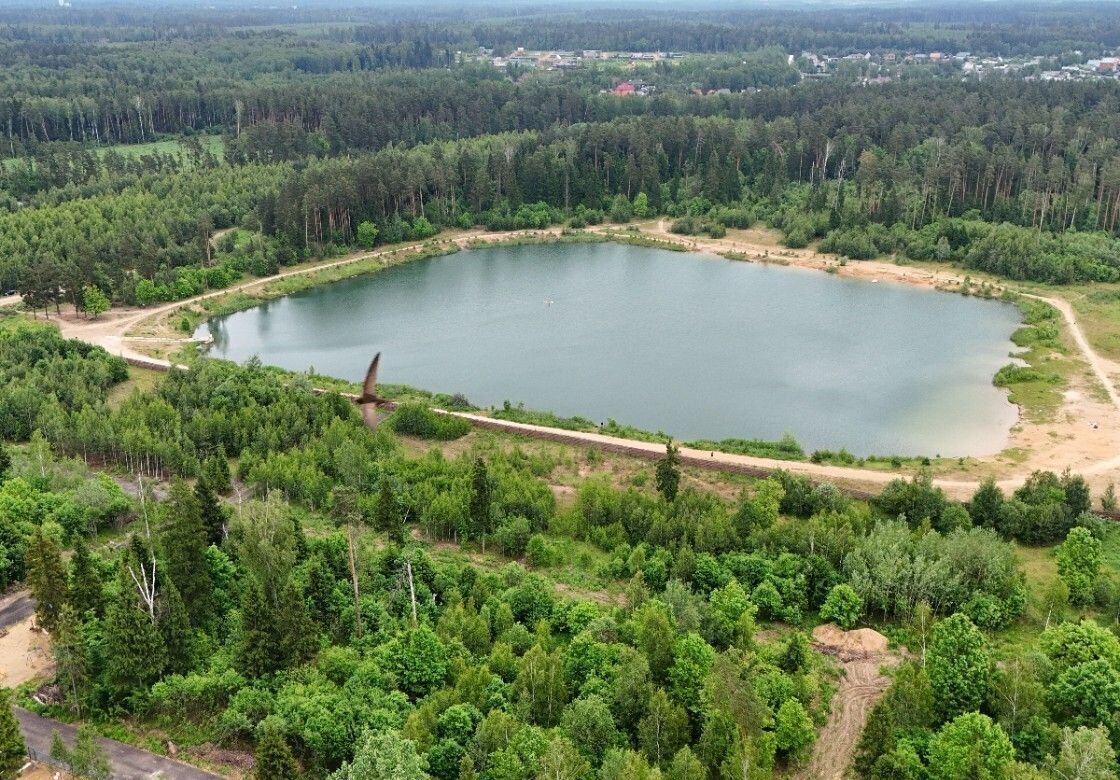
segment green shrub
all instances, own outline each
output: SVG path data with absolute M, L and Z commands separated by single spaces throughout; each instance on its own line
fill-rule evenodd
M 562 550 L 559 545 L 551 541 L 542 534 L 535 534 L 528 541 L 526 548 L 526 556 L 530 564 L 535 567 L 546 567 L 558 565 L 562 562 L 563 556 Z
M 845 630 L 850 629 L 858 622 L 863 609 L 863 600 L 849 584 L 839 584 L 832 588 L 820 610 L 820 615 L 823 620 L 834 622 Z
M 402 434 L 416 436 L 421 438 L 445 441 L 459 438 L 470 432 L 471 426 L 469 422 L 461 418 L 439 413 L 418 402 L 401 403 L 390 419 L 388 425 L 395 431 Z

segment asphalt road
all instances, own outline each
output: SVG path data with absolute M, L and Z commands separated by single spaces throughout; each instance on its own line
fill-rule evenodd
M 221 780 L 222 776 L 212 773 L 105 738 L 98 738 L 98 742 L 105 751 L 111 763 L 113 780 L 153 780 L 160 777 L 169 780 Z M 69 746 L 73 745 L 77 730 L 73 726 L 39 716 L 16 706 L 14 710 L 30 752 L 44 758 L 49 756 L 52 733 L 57 730 Z
M 28 591 L 12 596 L 0 609 L 0 630 L 4 629 L 29 617 L 34 612 L 35 604 Z

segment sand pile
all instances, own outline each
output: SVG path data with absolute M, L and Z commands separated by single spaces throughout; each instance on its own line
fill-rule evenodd
M 837 655 L 856 656 L 866 656 L 882 654 L 887 651 L 889 642 L 885 636 L 875 630 L 867 628 L 845 631 L 834 624 L 829 623 L 817 626 L 812 633 L 812 638 L 822 651 Z

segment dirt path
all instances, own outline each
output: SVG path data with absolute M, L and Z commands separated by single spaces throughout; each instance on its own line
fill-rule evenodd
M 1068 302 L 1061 299 L 1033 296 L 1058 308 L 1094 381 L 1077 376 L 1053 422 L 1035 423 L 1024 420 L 1013 429 L 1008 454 L 973 460 L 971 467 L 943 474 L 934 481 L 953 498 L 969 498 L 984 478 L 992 475 L 1004 490 L 1016 489 L 1031 472 L 1040 469 L 1060 471 L 1067 467 L 1086 476 L 1097 491 L 1110 481 L 1120 481 L 1120 397 L 1109 375 L 1118 367 L 1096 354 L 1084 335 Z M 766 230 L 729 231 L 727 239 L 685 238 L 669 233 L 666 220 L 639 224 L 643 234 L 682 245 L 692 251 L 719 254 L 733 254 L 815 270 L 835 270 L 839 275 L 942 289 L 959 289 L 964 280 L 956 273 L 898 265 L 881 261 L 857 261 L 839 267 L 837 259 L 809 250 L 791 250 L 778 246 Z M 63 335 L 93 343 L 140 365 L 165 369 L 171 363 L 145 355 L 130 346 L 128 332 L 144 321 L 208 299 L 265 285 L 291 276 L 310 273 L 419 248 L 422 242 L 391 249 L 360 253 L 336 261 L 291 270 L 185 300 L 144 309 L 117 309 L 95 321 L 66 316 L 58 321 Z M 876 491 L 899 474 L 894 472 L 683 449 L 682 458 L 686 463 L 712 469 L 759 475 L 781 468 L 851 489 Z M 478 426 L 647 458 L 659 457 L 664 449 L 659 445 L 583 432 L 576 432 L 496 420 L 476 415 L 456 413 Z M 479 242 L 498 242 L 520 237 L 557 235 L 557 228 L 544 231 L 465 232 L 444 240 L 460 248 Z M 634 236 L 632 232 L 606 226 L 593 229 L 600 235 Z M 1107 399 L 1099 398 L 1093 387 L 1099 383 L 1107 392 Z
M 216 290 L 185 300 L 161 304 L 148 308 L 116 308 L 96 319 L 86 319 L 72 313 L 52 319 L 58 324 L 63 335 L 101 346 L 112 354 L 153 367 L 171 367 L 169 361 L 149 356 L 130 347 L 129 341 L 175 341 L 171 339 L 154 339 L 144 336 L 131 336 L 127 334 L 142 322 L 211 299 L 256 288 L 290 277 L 310 274 L 380 257 L 387 258 L 434 244 L 453 245 L 461 249 L 475 242 L 493 242 L 526 236 L 558 235 L 559 229 L 501 232 L 497 233 L 476 230 L 458 234 L 446 239 L 411 243 L 377 251 L 356 253 L 335 261 L 291 269 L 271 276 L 258 278 L 220 290 Z M 184 343 L 192 339 L 182 338 Z
M 1089 364 L 1101 385 L 1105 389 L 1114 408 L 1120 409 L 1120 397 L 1111 378 L 1112 374 L 1120 371 L 1120 367 L 1114 362 L 1099 355 L 1091 346 L 1078 323 L 1071 303 L 1064 299 L 1024 293 L 1024 297 L 1041 301 L 1054 307 L 1062 316 L 1078 348 Z
M 813 631 L 813 648 L 838 658 L 843 671 L 838 690 L 833 697 L 827 721 L 819 734 L 810 759 L 803 770 L 794 776 L 800 780 L 842 780 L 849 767 L 871 710 L 890 686 L 891 678 L 881 672 L 883 666 L 898 663 L 897 657 L 887 652 L 887 639 L 869 628 L 858 632 L 844 632 L 832 625 L 821 625 Z
M 22 297 L 19 295 L 11 295 L 7 296 L 0 296 L 0 308 L 11 306 L 14 306 L 22 302 Z

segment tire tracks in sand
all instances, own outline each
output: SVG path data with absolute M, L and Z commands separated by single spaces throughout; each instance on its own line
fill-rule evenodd
M 832 699 L 828 717 L 815 742 L 811 756 L 805 767 L 793 776 L 798 780 L 840 780 L 845 777 L 871 711 L 890 686 L 892 678 L 882 672 L 883 667 L 898 664 L 898 656 L 887 652 L 887 638 L 869 629 L 845 632 L 830 624 L 816 627 L 813 633 L 813 648 L 839 660 L 843 673 L 838 689 Z

